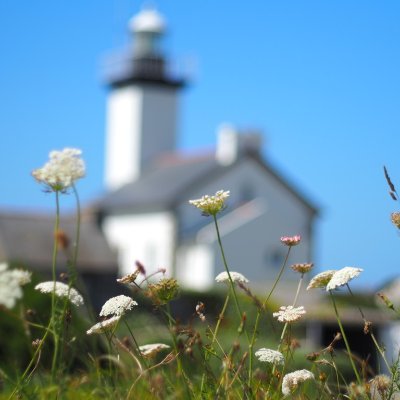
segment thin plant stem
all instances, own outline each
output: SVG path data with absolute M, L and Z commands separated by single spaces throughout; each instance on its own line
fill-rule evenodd
M 60 212 L 59 191 L 55 191 L 56 200 L 56 215 L 54 229 L 54 240 L 52 262 L 52 272 L 53 286 L 51 307 L 51 325 L 53 330 L 54 346 L 52 362 L 51 373 L 51 382 L 53 383 L 55 378 L 56 370 L 57 357 L 58 353 L 59 341 L 59 335 L 57 331 L 56 312 L 56 292 L 55 294 L 56 286 L 56 269 L 58 249 L 58 243 L 57 234 L 59 230 L 60 216 Z
M 329 290 L 329 291 L 334 309 L 336 318 L 343 338 L 345 343 L 345 344 L 349 357 L 352 367 L 358 382 L 361 386 L 361 380 L 353 359 L 352 353 L 342 324 L 339 316 L 334 296 L 331 290 Z
M 385 354 L 381 347 L 378 343 L 376 338 L 374 334 L 370 328 L 369 329 L 369 333 L 374 344 L 381 356 L 388 370 L 389 371 L 390 371 L 393 377 L 393 373 L 385 355 Z M 365 324 L 369 323 L 368 322 L 360 306 L 357 303 L 357 307 Z M 347 282 L 347 284 L 346 285 L 350 294 L 354 299 L 354 295 Z
M 173 325 L 175 321 L 171 314 L 170 304 L 168 302 L 166 305 L 166 310 L 162 309 L 163 312 L 167 319 L 169 329 L 173 343 L 174 349 L 177 355 L 176 361 L 177 359 L 178 374 L 182 379 L 189 398 L 191 398 L 191 393 L 188 385 L 186 376 L 183 369 L 182 362 L 180 356 L 180 352 L 178 348 L 178 344 L 174 333 L 173 332 Z
M 304 273 L 302 273 L 298 284 L 297 287 L 296 293 L 293 302 L 293 308 L 296 305 L 298 298 L 302 285 L 304 278 Z M 280 338 L 278 347 L 277 351 L 280 351 L 286 331 L 289 325 L 289 322 L 285 322 Z M 276 369 L 276 365 L 274 364 L 271 375 L 273 378 Z M 269 393 L 270 384 L 269 384 L 267 393 Z M 288 354 L 287 352 L 286 357 Z
M 220 325 L 223 318 L 230 298 L 229 293 L 228 293 L 226 297 L 225 301 L 217 322 L 215 330 L 214 329 L 212 340 L 210 344 L 210 349 L 212 350 L 214 342 L 216 340 Z M 205 369 L 202 375 L 200 392 L 202 395 L 204 386 L 205 380 L 206 370 Z M 205 362 L 207 362 L 210 356 L 210 354 L 208 351 L 205 355 Z
M 226 271 L 229 279 L 231 291 L 233 295 L 236 308 L 241 325 L 244 324 L 242 320 L 243 316 L 238 300 L 235 288 L 235 285 L 232 279 L 226 258 L 221 239 L 217 220 L 216 215 L 213 214 L 214 223 L 216 229 L 218 242 L 223 262 Z M 247 332 L 246 327 L 243 328 L 248 341 L 250 344 L 250 339 Z
M 250 386 L 251 381 L 252 377 L 253 359 L 253 349 L 255 342 L 259 324 L 262 311 L 264 310 L 278 283 L 285 269 L 290 254 L 291 246 L 289 246 L 283 263 L 280 270 L 270 291 L 263 303 L 261 308 L 258 308 L 256 319 L 251 340 L 249 347 L 249 368 L 248 385 Z

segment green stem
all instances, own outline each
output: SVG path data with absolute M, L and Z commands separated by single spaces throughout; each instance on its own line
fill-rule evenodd
M 59 340 L 59 336 L 57 331 L 56 312 L 56 292 L 55 294 L 56 286 L 56 269 L 58 249 L 58 242 L 57 235 L 59 230 L 60 216 L 59 191 L 55 191 L 56 201 L 56 214 L 54 230 L 54 241 L 52 261 L 52 271 L 53 287 L 51 309 L 51 318 L 50 320 L 53 332 L 54 346 L 52 363 L 51 374 L 51 382 L 53 383 L 55 379 L 58 350 Z
M 224 304 L 218 319 L 213 335 L 212 340 L 210 344 L 210 350 L 212 350 L 215 341 L 219 330 L 220 325 L 226 310 L 229 300 L 229 293 L 226 297 Z M 202 375 L 200 393 L 202 395 L 204 387 L 206 371 L 206 368 L 204 368 L 204 371 Z M 210 352 L 205 353 L 205 362 L 207 362 L 210 356 Z
M 390 371 L 393 377 L 393 371 L 392 373 L 391 368 L 386 358 L 385 354 L 380 345 L 379 345 L 373 332 L 370 329 L 369 333 L 373 342 L 381 356 L 389 372 Z M 361 308 L 357 304 L 357 307 L 359 311 L 364 322 L 365 323 L 367 323 L 367 320 Z M 354 299 L 354 295 L 347 282 L 347 284 L 346 285 L 350 294 Z
M 354 362 L 352 354 L 344 329 L 339 316 L 335 300 L 333 294 L 331 290 L 329 290 L 336 317 L 340 330 L 344 340 L 351 364 L 359 385 L 362 385 L 360 377 L 355 365 Z
M 242 326 L 243 322 L 243 316 L 238 300 L 235 288 L 235 285 L 232 279 L 228 266 L 226 258 L 221 239 L 217 220 L 216 215 L 213 215 L 214 222 L 217 234 L 217 237 L 220 250 L 225 270 L 226 270 L 229 279 L 231 291 L 233 295 L 237 312 L 241 326 Z M 243 329 L 247 338 L 247 339 L 250 344 L 250 339 L 247 332 L 246 328 L 244 327 Z
M 261 308 L 258 309 L 255 323 L 253 333 L 249 347 L 249 370 L 248 383 L 250 387 L 252 375 L 253 361 L 253 349 L 255 342 L 261 315 L 262 312 L 265 308 L 277 285 L 286 267 L 290 252 L 292 246 L 289 246 L 283 263 L 276 279 L 274 283 Z

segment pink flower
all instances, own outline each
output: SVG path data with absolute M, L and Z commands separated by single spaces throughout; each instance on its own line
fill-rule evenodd
M 289 247 L 294 246 L 300 243 L 301 237 L 300 235 L 296 235 L 294 236 L 284 236 L 280 238 L 280 240 L 284 245 L 289 246 Z

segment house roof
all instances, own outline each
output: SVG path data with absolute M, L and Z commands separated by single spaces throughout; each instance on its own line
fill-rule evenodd
M 271 165 L 264 162 L 259 155 L 250 152 L 245 153 L 230 165 L 221 165 L 216 159 L 214 153 L 191 156 L 175 154 L 164 156 L 146 170 L 138 180 L 127 184 L 116 190 L 108 193 L 96 203 L 95 207 L 106 213 L 124 213 L 130 211 L 150 211 L 158 209 L 170 209 L 189 197 L 193 191 L 201 185 L 207 184 L 211 180 L 224 174 L 249 158 L 253 160 L 271 176 L 281 184 L 315 214 L 319 210 L 297 188 L 274 169 Z
M 0 215 L 0 261 L 15 262 L 34 269 L 48 271 L 52 264 L 52 260 L 54 229 L 54 216 L 47 214 L 11 212 L 2 211 Z M 117 271 L 117 259 L 115 255 L 110 249 L 104 237 L 95 222 L 91 214 L 82 216 L 80 232 L 79 250 L 77 267 L 81 272 Z M 61 218 L 60 227 L 70 241 L 70 245 L 66 252 L 59 250 L 57 265 L 60 269 L 65 269 L 67 264 L 67 258 L 71 258 L 72 246 L 75 235 L 76 223 L 74 216 Z

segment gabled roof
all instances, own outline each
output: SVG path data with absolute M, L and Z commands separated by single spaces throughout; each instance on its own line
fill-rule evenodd
M 54 216 L 49 214 L 10 212 L 2 211 L 0 215 L 0 261 L 15 262 L 34 269 L 49 271 L 51 267 L 54 237 Z M 117 259 L 115 255 L 110 249 L 105 239 L 91 215 L 82 216 L 77 269 L 83 272 L 103 272 L 117 271 Z M 61 218 L 60 229 L 65 232 L 70 241 L 69 253 L 71 252 L 76 228 L 75 216 Z M 67 262 L 66 254 L 60 248 L 58 257 L 57 268 L 65 269 Z
M 107 193 L 104 197 L 99 200 L 95 206 L 103 213 L 123 213 L 131 211 L 140 212 L 156 210 L 167 210 L 182 202 L 182 199 L 188 199 L 195 189 L 224 174 L 246 160 L 251 159 L 255 162 L 289 191 L 313 213 L 317 213 L 317 209 L 304 195 L 285 179 L 273 168 L 262 160 L 256 153 L 244 153 L 232 164 L 225 166 L 220 164 L 216 159 L 214 153 L 209 153 L 204 155 L 190 156 L 176 154 L 161 157 L 151 168 L 147 169 L 139 179 L 123 186 L 115 191 Z

